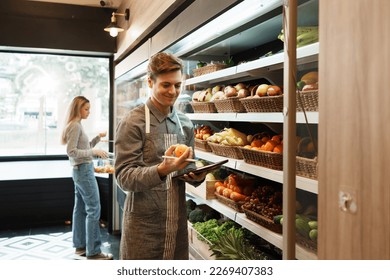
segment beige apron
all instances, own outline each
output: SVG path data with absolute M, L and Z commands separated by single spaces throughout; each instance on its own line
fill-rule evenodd
M 162 259 L 166 260 L 179 259 L 188 259 L 188 243 L 187 222 L 185 212 L 185 188 L 178 186 L 172 178 L 174 172 L 167 176 L 165 183 L 159 185 L 149 190 L 141 192 L 129 192 L 129 197 L 126 201 L 124 212 L 123 227 L 126 230 L 122 232 L 121 249 L 121 259 Z M 176 116 L 182 135 L 172 134 L 164 134 L 163 138 L 150 132 L 150 112 L 148 107 L 145 103 L 145 128 L 146 136 L 145 149 L 151 146 L 160 153 L 166 150 L 172 145 L 177 144 L 180 137 L 184 138 L 183 128 L 177 115 Z

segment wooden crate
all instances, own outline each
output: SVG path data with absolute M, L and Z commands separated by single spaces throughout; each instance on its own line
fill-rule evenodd
M 190 222 L 188 222 L 188 233 L 190 254 L 197 259 L 211 260 L 215 260 L 215 256 L 211 256 L 213 252 L 210 248 L 210 244 L 206 241 L 199 240 L 198 235 L 199 233 L 195 230 Z
M 213 180 L 215 181 L 206 181 L 197 187 L 195 187 L 189 184 L 186 184 L 186 190 L 191 193 L 200 197 L 207 200 L 216 198 L 215 193 L 215 188 L 214 186 L 217 181 L 218 180 Z

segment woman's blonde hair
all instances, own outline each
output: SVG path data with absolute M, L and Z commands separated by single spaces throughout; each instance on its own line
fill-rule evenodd
M 86 104 L 90 102 L 86 97 L 82 96 L 77 96 L 75 97 L 74 97 L 68 108 L 67 114 L 65 120 L 64 128 L 62 134 L 61 140 L 61 144 L 65 145 L 67 142 L 67 131 L 69 126 L 72 122 L 77 121 L 81 119 L 81 108 Z
M 161 52 L 156 54 L 151 57 L 147 68 L 147 73 L 150 78 L 155 81 L 157 77 L 161 74 L 180 70 L 183 75 L 183 64 L 182 60 L 172 54 L 168 53 Z

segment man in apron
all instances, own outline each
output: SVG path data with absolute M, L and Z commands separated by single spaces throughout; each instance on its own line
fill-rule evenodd
M 189 169 L 195 168 L 193 163 L 189 164 L 186 158 L 193 158 L 194 136 L 194 130 L 192 122 L 183 113 L 176 111 L 173 106 L 180 93 L 183 75 L 183 66 L 181 60 L 170 54 L 164 53 L 159 53 L 151 57 L 148 67 L 148 85 L 151 90 L 151 95 L 145 104 L 139 106 L 130 111 L 118 125 L 115 142 L 116 159 L 115 164 L 117 182 L 124 190 L 129 192 L 125 202 L 122 225 L 122 233 L 120 249 L 120 259 L 153 259 L 157 260 L 188 259 L 188 238 L 185 199 L 185 181 L 198 186 L 204 179 L 206 174 L 187 173 Z M 175 145 L 179 144 L 185 144 L 189 147 L 183 155 L 175 159 L 162 158 L 163 155 L 172 156 Z M 182 180 L 172 178 L 176 173 L 185 174 Z

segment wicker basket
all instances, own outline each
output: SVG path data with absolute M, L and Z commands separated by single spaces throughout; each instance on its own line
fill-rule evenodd
M 256 92 L 257 88 L 259 85 L 254 86 L 251 91 L 251 96 L 245 98 L 241 98 L 240 101 L 244 107 L 247 113 L 248 112 L 282 112 L 283 110 L 283 95 L 273 96 L 254 97 Z
M 190 103 L 195 113 L 217 113 L 217 109 L 214 103 L 215 102 L 193 102 L 195 101 L 191 102 Z
M 306 177 L 312 179 L 317 179 L 318 161 L 318 159 L 316 155 L 316 151 L 309 151 L 305 150 L 305 146 L 306 146 L 310 143 L 312 143 L 312 139 L 309 137 L 305 137 L 301 139 L 301 140 L 298 144 L 298 151 L 296 159 L 296 174 L 300 176 Z
M 278 233 L 282 233 L 282 225 L 278 224 L 276 224 L 271 220 L 255 212 L 244 208 L 243 210 L 247 218 L 252 221 L 274 232 Z
M 283 155 L 279 153 L 264 151 L 246 148 L 241 147 L 239 148 L 242 154 L 244 161 L 250 164 L 252 164 L 272 169 L 279 170 L 283 170 Z
M 296 159 L 296 175 L 301 176 L 312 179 L 317 179 L 317 168 L 318 162 L 316 157 L 313 159 L 297 156 Z
M 194 77 L 199 76 L 214 72 L 228 67 L 228 65 L 224 64 L 209 64 L 209 65 L 202 67 L 194 69 L 193 70 L 193 75 L 196 76 Z
M 244 212 L 242 208 L 242 206 L 245 202 L 244 201 L 240 201 L 236 202 L 231 199 L 228 198 L 224 196 L 219 194 L 220 193 L 215 192 L 215 195 L 218 201 L 233 209 L 238 212 Z
M 194 145 L 196 149 L 197 149 L 208 152 L 212 152 L 212 151 L 209 145 L 208 146 L 208 141 L 206 140 L 202 140 L 195 138 L 195 145 Z
M 246 110 L 245 108 L 238 97 L 231 97 L 231 98 L 219 100 L 215 100 L 214 102 L 217 109 L 218 113 L 231 113 L 231 112 L 235 113 L 239 113 L 246 112 Z
M 310 239 L 304 237 L 299 234 L 296 234 L 296 242 L 304 247 L 309 249 L 315 252 L 317 251 L 317 242 L 314 241 Z
M 318 101 L 319 99 L 318 94 L 318 90 L 313 90 L 309 91 L 297 91 L 296 95 L 297 103 L 297 111 L 303 111 L 303 107 L 305 111 L 318 111 Z
M 209 142 L 208 143 L 213 153 L 217 155 L 226 157 L 230 158 L 239 159 L 243 159 L 242 153 L 240 152 L 240 148 L 237 146 L 225 146 L 220 144 Z

